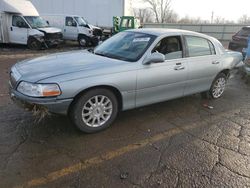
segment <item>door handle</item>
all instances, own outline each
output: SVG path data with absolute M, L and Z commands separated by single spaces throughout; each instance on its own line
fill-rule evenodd
M 13 29 L 14 28 L 10 27 L 10 30 L 13 31 Z
M 176 67 L 175 65 L 174 70 L 181 70 L 185 69 L 185 67 L 181 65 L 183 64 L 181 63 L 176 63 Z
M 221 62 L 217 61 L 213 61 L 212 64 L 219 64 Z
M 173 69 L 176 70 L 181 70 L 185 69 L 185 67 L 180 65 L 178 66 L 177 66 Z

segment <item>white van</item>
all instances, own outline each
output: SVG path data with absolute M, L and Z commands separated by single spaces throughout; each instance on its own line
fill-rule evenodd
M 11 43 L 28 45 L 29 48 L 34 49 L 39 49 L 43 47 L 43 46 L 47 47 L 51 46 L 56 45 L 62 41 L 62 33 L 61 29 L 55 28 L 50 27 L 44 19 L 40 17 L 38 12 L 31 2 L 27 0 L 0 0 L 0 43 Z
M 63 32 L 63 38 L 66 40 L 78 41 L 80 46 L 87 47 L 85 46 L 97 45 L 101 36 L 102 36 L 102 30 L 99 28 L 95 26 L 90 25 L 83 17 L 76 15 L 42 15 L 43 17 L 51 26 L 60 28 Z

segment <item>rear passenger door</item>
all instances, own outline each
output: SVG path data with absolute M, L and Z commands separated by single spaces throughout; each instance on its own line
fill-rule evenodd
M 212 42 L 209 40 L 205 38 L 194 36 L 184 36 L 186 45 L 187 62 L 188 68 L 188 81 L 183 95 L 187 95 L 195 93 L 209 90 L 213 80 L 219 72 L 221 66 L 221 62 L 220 61 L 219 56 L 216 55 L 216 51 L 214 46 Z

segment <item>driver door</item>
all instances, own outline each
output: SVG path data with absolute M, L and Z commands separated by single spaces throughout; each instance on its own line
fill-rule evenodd
M 29 27 L 27 23 L 25 21 L 21 16 L 13 15 L 12 18 L 12 23 L 10 27 L 9 28 L 9 37 L 10 43 L 25 44 L 27 44 L 28 35 L 28 31 Z
M 154 63 L 147 65 L 141 65 L 143 66 L 138 72 L 137 86 L 136 103 L 136 107 L 163 101 L 183 96 L 187 78 L 187 63 L 183 56 L 183 49 L 182 40 L 181 36 L 170 36 L 162 39 L 155 47 L 151 53 L 158 52 L 164 54 L 166 59 L 164 63 Z
M 78 29 L 76 21 L 72 18 L 74 17 L 66 17 L 65 20 L 64 34 L 64 38 L 68 40 L 77 40 L 78 38 Z

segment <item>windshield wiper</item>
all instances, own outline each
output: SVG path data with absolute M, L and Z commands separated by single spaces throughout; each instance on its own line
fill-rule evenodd
M 111 54 L 105 53 L 95 53 L 94 51 L 94 54 L 101 56 L 110 58 L 114 59 L 127 61 L 129 59 L 126 58 Z
M 95 55 L 103 56 L 104 57 L 108 57 L 106 54 L 102 53 L 98 53 L 94 52 Z

